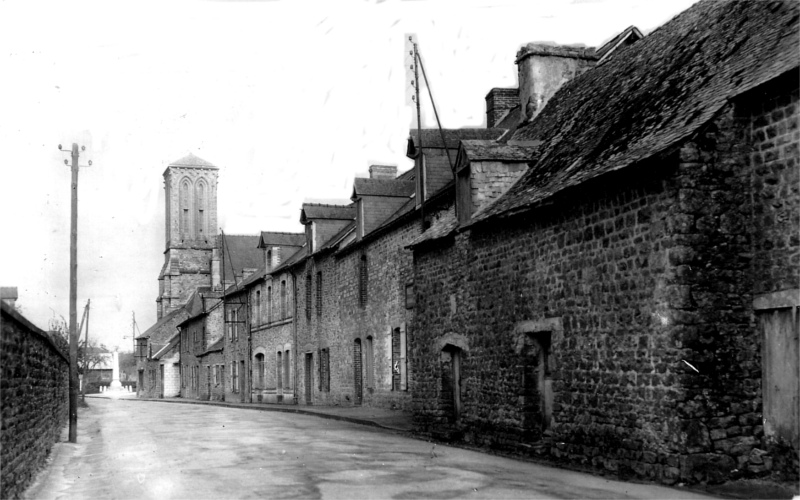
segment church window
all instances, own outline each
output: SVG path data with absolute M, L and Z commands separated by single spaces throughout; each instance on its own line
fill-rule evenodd
M 187 239 L 191 238 L 193 232 L 191 226 L 191 219 L 189 210 L 191 202 L 191 191 L 189 179 L 185 179 L 181 182 L 179 197 L 180 211 L 180 234 L 182 239 Z
M 197 218 L 196 226 L 197 232 L 197 238 L 201 239 L 205 238 L 207 222 L 206 219 L 206 186 L 204 181 L 200 180 L 197 185 L 196 190 L 196 196 Z

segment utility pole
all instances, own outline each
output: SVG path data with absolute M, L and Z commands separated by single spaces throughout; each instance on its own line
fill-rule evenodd
M 418 180 L 420 191 L 420 210 L 421 232 L 425 232 L 424 202 L 425 204 L 425 184 L 424 159 L 422 137 L 421 113 L 419 92 L 418 53 L 418 49 L 417 44 L 413 37 L 409 37 L 409 41 L 413 43 L 413 58 L 414 80 L 413 84 L 415 89 L 415 93 L 414 100 L 416 105 L 418 140 L 418 150 L 417 155 L 419 168 L 416 173 Z
M 83 382 L 81 386 L 81 401 L 85 403 L 85 398 L 86 388 L 88 381 L 88 365 L 89 361 L 88 348 L 88 339 L 89 321 L 90 303 L 90 299 L 88 299 L 84 314 L 86 325 L 85 335 L 84 350 L 84 359 Z
M 69 348 L 70 365 L 69 370 L 69 440 L 72 444 L 77 442 L 78 377 L 77 362 L 78 347 L 77 316 L 77 256 L 78 186 L 78 174 L 79 166 L 78 161 L 80 154 L 78 143 L 73 143 L 71 151 L 71 171 L 72 175 L 71 186 L 71 214 L 70 247 L 70 298 L 69 327 L 70 331 Z M 64 163 L 69 165 L 68 160 L 64 159 Z M 58 149 L 63 151 L 60 143 Z M 80 149 L 85 151 L 85 145 Z

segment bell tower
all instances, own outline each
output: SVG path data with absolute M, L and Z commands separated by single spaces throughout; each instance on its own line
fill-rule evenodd
M 211 286 L 211 261 L 217 233 L 217 189 L 218 167 L 194 155 L 190 154 L 169 164 L 164 173 L 165 199 L 165 230 L 166 248 L 164 252 L 165 261 L 159 276 L 159 295 L 157 299 L 157 314 L 159 318 L 184 305 L 198 286 Z

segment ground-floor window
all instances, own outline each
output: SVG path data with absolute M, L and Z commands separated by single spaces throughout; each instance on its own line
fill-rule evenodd
M 265 370 L 265 358 L 264 354 L 260 353 L 255 355 L 254 369 L 255 379 L 255 385 L 254 389 L 258 389 L 259 390 L 264 388 Z
M 329 348 L 320 349 L 319 360 L 319 390 L 322 392 L 330 392 L 330 363 Z

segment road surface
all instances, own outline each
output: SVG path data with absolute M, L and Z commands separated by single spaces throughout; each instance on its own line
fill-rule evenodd
M 321 498 L 342 499 L 381 498 L 412 499 L 489 498 L 493 499 L 568 498 L 710 498 L 695 493 L 656 486 L 612 481 L 593 476 L 426 442 L 366 426 L 305 415 L 236 409 L 204 405 L 169 404 L 131 400 L 89 399 L 90 408 L 80 410 L 78 444 L 58 443 L 52 462 L 26 494 L 29 499 L 126 499 Z

